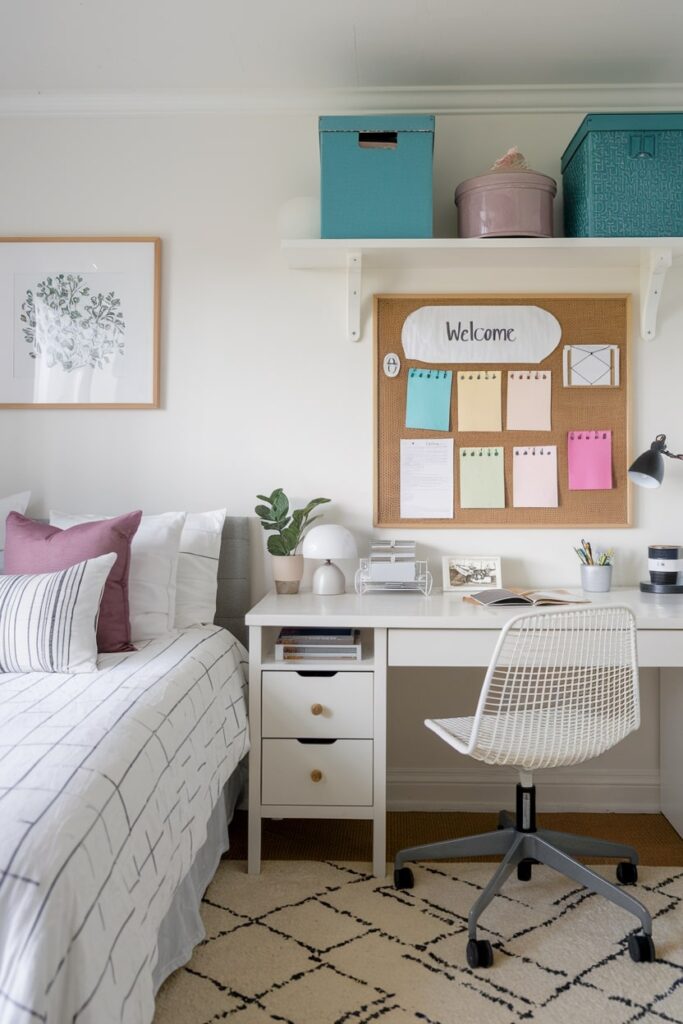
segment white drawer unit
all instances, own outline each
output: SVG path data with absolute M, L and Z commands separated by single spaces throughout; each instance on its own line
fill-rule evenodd
M 355 672 L 309 673 L 305 671 L 263 671 L 262 676 L 262 736 L 269 738 L 290 738 L 371 739 L 373 735 L 373 674 L 369 672 Z
M 373 741 L 366 739 L 342 739 L 329 742 L 301 742 L 295 739 L 263 739 L 262 744 L 262 805 L 371 806 L 373 801 Z

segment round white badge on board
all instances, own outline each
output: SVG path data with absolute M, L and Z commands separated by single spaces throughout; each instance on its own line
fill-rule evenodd
M 386 376 L 390 378 L 395 378 L 399 374 L 401 365 L 399 357 L 396 353 L 387 353 L 384 358 L 383 363 L 383 369 Z

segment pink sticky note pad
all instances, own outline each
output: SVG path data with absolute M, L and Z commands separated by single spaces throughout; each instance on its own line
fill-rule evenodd
M 613 488 L 612 469 L 612 434 L 610 430 L 572 431 L 568 433 L 568 473 L 570 490 L 608 490 Z
M 554 508 L 558 507 L 557 459 L 557 446 L 523 446 L 513 448 L 513 507 L 543 507 Z

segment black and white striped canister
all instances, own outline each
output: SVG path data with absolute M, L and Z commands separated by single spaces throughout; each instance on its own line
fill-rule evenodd
M 677 545 L 650 545 L 648 549 L 648 567 L 651 583 L 656 584 L 676 584 L 679 570 L 683 570 L 683 561 L 681 557 L 681 548 Z

